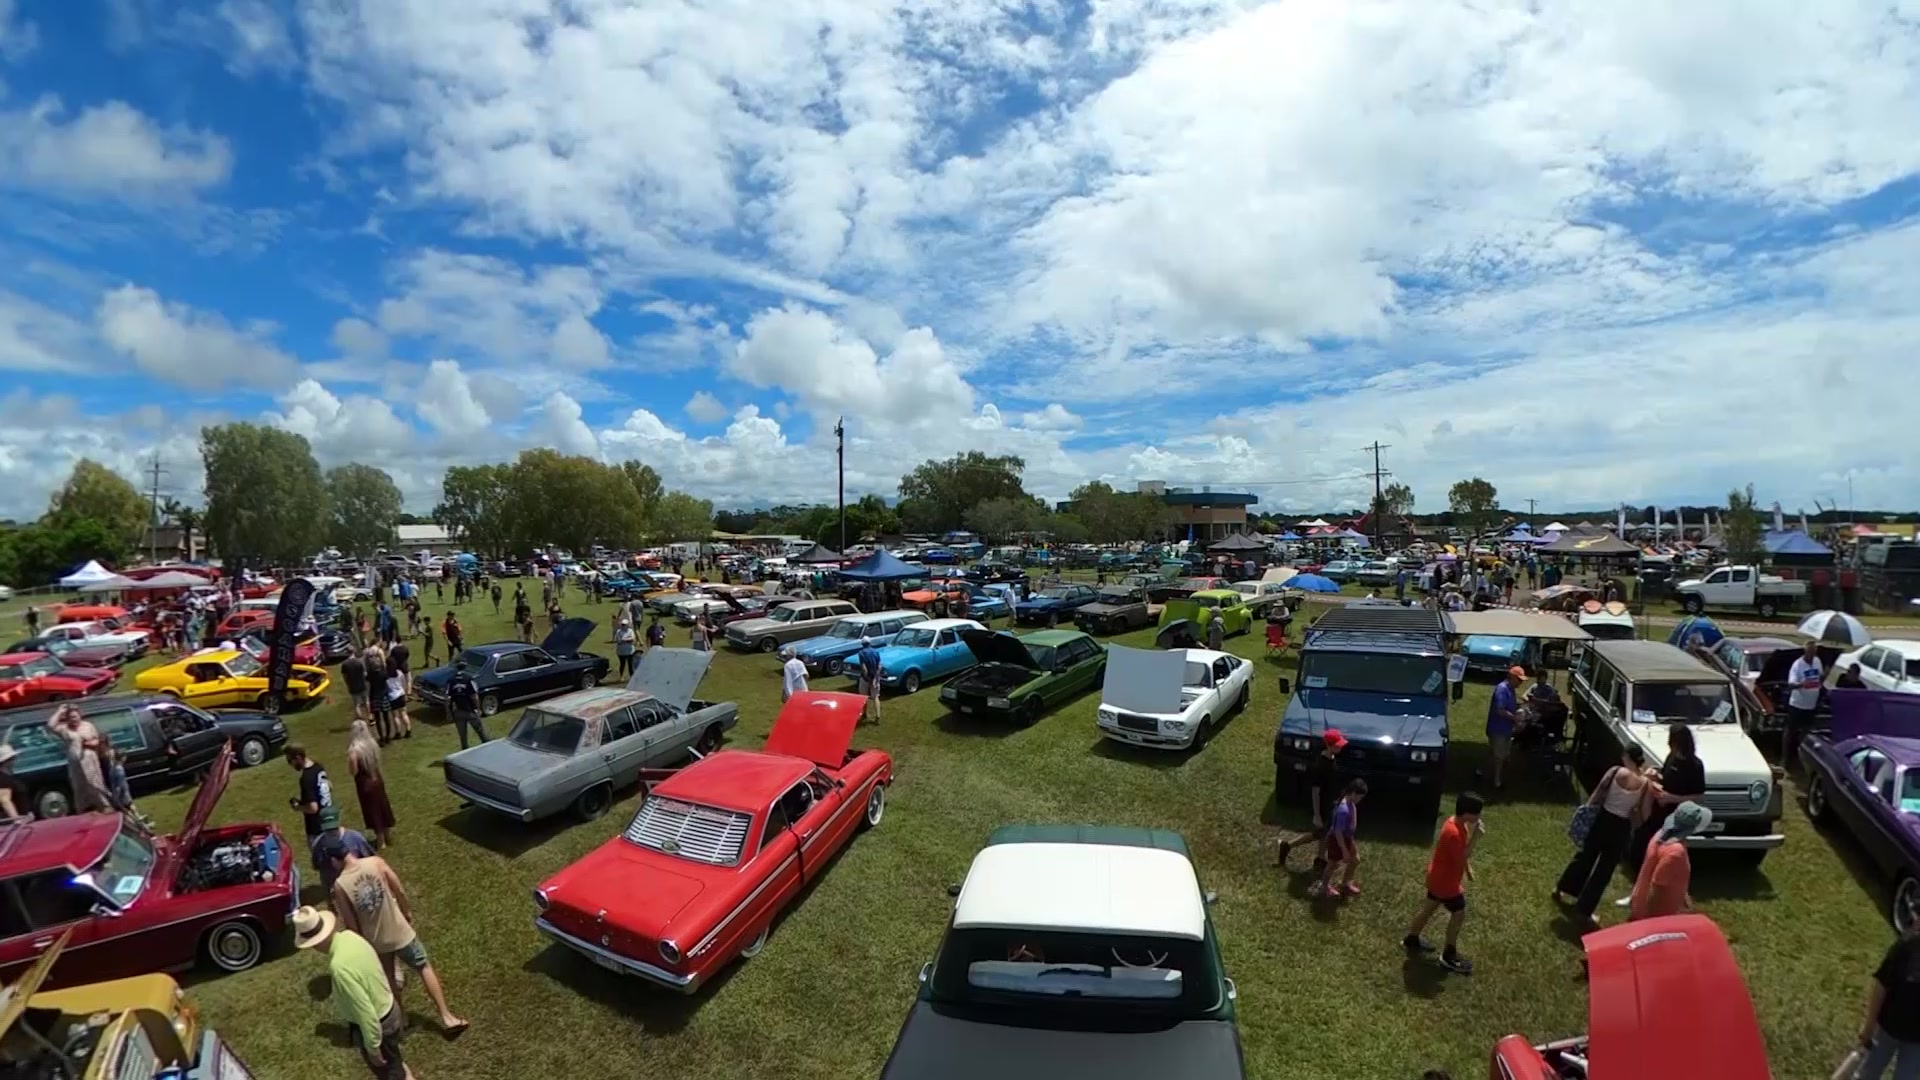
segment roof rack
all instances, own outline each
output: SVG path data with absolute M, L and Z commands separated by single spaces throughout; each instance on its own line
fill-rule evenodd
M 1354 603 L 1334 608 L 1310 625 L 1309 630 L 1376 633 L 1419 634 L 1440 634 L 1446 632 L 1441 612 L 1421 607 L 1407 607 L 1394 604 Z

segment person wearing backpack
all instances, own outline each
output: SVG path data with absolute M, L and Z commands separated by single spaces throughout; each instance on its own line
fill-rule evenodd
M 1572 897 L 1581 925 L 1588 930 L 1599 928 L 1594 914 L 1632 839 L 1637 819 L 1644 811 L 1649 791 L 1645 753 L 1639 745 L 1627 745 L 1620 762 L 1606 773 L 1575 817 L 1585 820 L 1584 835 L 1579 838 L 1580 847 L 1561 873 L 1552 895 L 1557 903 Z

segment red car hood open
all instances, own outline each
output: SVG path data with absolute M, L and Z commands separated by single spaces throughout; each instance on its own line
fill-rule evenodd
M 618 837 L 542 885 L 555 912 L 564 911 L 560 921 L 574 923 L 566 929 L 587 933 L 602 917 L 610 928 L 643 938 L 655 943 L 671 933 L 675 918 L 703 892 L 704 884 L 694 877 L 673 871 L 671 857 L 648 852 Z

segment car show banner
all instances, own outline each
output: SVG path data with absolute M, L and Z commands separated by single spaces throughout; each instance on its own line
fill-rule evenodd
M 301 621 L 308 616 L 316 588 L 310 579 L 300 577 L 288 581 L 282 589 L 273 624 L 268 638 L 269 652 L 268 691 L 266 697 L 267 712 L 278 714 L 291 674 Z

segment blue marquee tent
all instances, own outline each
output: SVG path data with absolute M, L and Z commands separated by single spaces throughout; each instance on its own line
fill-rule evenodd
M 1303 538 L 1292 530 L 1288 530 L 1275 537 L 1281 541 L 1298 541 Z
M 1831 549 L 1802 532 L 1795 530 L 1784 530 L 1776 532 L 1769 531 L 1763 539 L 1763 545 L 1768 554 L 1780 555 L 1828 556 L 1832 554 Z
M 879 549 L 857 563 L 842 569 L 839 573 L 839 577 L 846 580 L 867 581 L 890 581 L 921 577 L 925 574 L 924 568 L 914 566 L 901 560 L 884 549 Z

